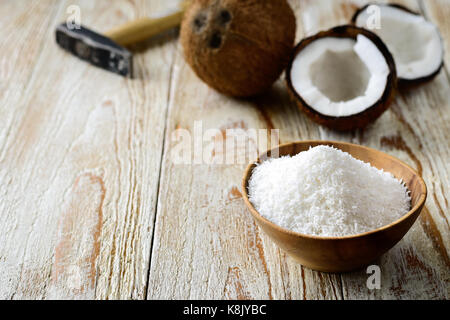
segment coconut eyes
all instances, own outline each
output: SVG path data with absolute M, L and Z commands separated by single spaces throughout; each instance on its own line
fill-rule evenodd
M 211 21 L 208 22 L 209 11 L 205 12 L 201 12 L 194 18 L 193 22 L 193 26 L 194 32 L 198 33 L 202 33 L 208 23 L 212 24 L 216 29 L 208 38 L 208 44 L 209 48 L 214 49 L 218 49 L 222 44 L 222 35 L 220 31 L 227 26 L 227 24 L 231 21 L 232 17 L 230 12 L 226 9 L 222 9 L 217 13 L 214 14 L 215 18 Z
M 207 17 L 206 14 L 202 13 L 197 15 L 193 22 L 194 30 L 194 31 L 199 32 L 202 30 L 202 29 L 206 24 Z
M 224 9 L 220 12 L 219 19 L 220 24 L 225 25 L 231 20 L 231 15 L 229 11 Z
M 218 49 L 220 46 L 222 42 L 222 37 L 220 33 L 220 32 L 217 31 L 213 33 L 210 39 L 209 44 L 210 48 L 214 49 Z
M 231 20 L 231 15 L 229 11 L 225 9 L 221 9 L 215 21 L 216 26 L 220 26 L 223 27 L 227 25 Z M 204 27 L 205 27 L 207 20 L 207 13 L 203 12 L 198 14 L 195 18 L 193 22 L 194 31 L 197 32 L 201 32 Z M 216 41 L 220 38 L 220 34 L 218 38 L 213 36 L 215 44 L 219 43 L 219 46 L 221 41 Z

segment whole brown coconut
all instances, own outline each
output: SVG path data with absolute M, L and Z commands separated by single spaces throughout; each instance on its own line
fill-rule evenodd
M 263 92 L 273 84 L 287 65 L 293 48 L 296 27 L 294 14 L 288 3 L 284 0 L 194 0 L 185 13 L 181 27 L 180 37 L 186 60 L 198 76 L 210 86 L 225 94 L 238 97 L 245 97 L 255 95 Z

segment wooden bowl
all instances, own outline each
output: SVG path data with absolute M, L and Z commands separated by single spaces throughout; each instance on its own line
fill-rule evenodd
M 260 227 L 278 246 L 303 265 L 312 269 L 327 272 L 345 272 L 361 268 L 371 263 L 401 240 L 420 214 L 426 199 L 427 189 L 424 181 L 415 170 L 403 162 L 380 151 L 362 146 L 348 143 L 329 141 L 302 141 L 282 145 L 261 155 L 256 162 L 249 165 L 245 171 L 242 182 L 243 192 L 243 198 L 252 215 Z M 371 231 L 355 235 L 339 237 L 325 237 L 302 234 L 285 229 L 273 223 L 259 214 L 249 200 L 248 195 L 248 182 L 256 163 L 260 163 L 270 157 L 279 157 L 287 155 L 295 155 L 317 145 L 326 145 L 333 146 L 346 152 L 358 159 L 369 163 L 373 166 L 391 173 L 398 179 L 402 179 L 411 193 L 411 210 L 399 219 L 390 224 Z

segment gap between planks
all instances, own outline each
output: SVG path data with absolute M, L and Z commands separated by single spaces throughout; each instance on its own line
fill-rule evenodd
M 172 61 L 169 74 L 169 81 L 166 105 L 165 112 L 165 126 L 163 132 L 163 137 L 161 153 L 159 167 L 158 180 L 156 194 L 155 212 L 154 212 L 152 233 L 151 238 L 150 252 L 148 270 L 146 284 L 145 288 L 144 300 L 147 300 L 149 290 L 148 286 L 149 286 L 150 277 L 153 254 L 153 249 L 155 233 L 156 227 L 155 229 L 157 219 L 158 209 L 160 198 L 160 193 L 161 177 L 165 152 L 168 126 L 169 116 L 169 107 L 171 99 L 172 93 L 173 77 L 172 77 L 177 58 L 177 51 L 178 45 L 176 45 L 173 50 Z

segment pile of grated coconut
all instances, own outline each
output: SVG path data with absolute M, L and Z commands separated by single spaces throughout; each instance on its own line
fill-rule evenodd
M 276 224 L 287 229 L 304 234 L 320 236 L 344 236 L 357 234 L 373 230 L 393 222 L 409 211 L 411 200 L 406 186 L 391 174 L 373 167 L 369 164 L 354 158 L 349 154 L 333 147 L 325 146 L 317 146 L 292 157 L 288 156 L 275 159 L 269 159 L 256 167 L 253 171 L 249 183 L 249 198 L 257 211 L 266 218 Z

